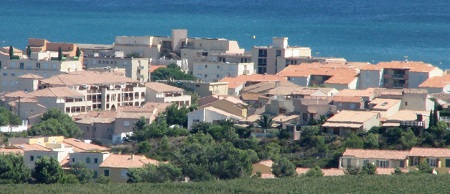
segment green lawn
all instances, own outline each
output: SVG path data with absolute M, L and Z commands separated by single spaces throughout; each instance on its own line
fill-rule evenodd
M 301 177 L 281 179 L 239 179 L 228 181 L 200 182 L 196 183 L 178 183 L 156 184 L 116 184 L 102 185 L 98 184 L 76 185 L 61 185 L 57 184 L 53 185 L 0 185 L 1 193 L 44 193 L 48 194 L 53 193 L 126 193 L 197 193 L 446 193 L 450 192 L 450 175 L 401 175 L 399 176 L 352 176 L 330 177 L 311 178 Z

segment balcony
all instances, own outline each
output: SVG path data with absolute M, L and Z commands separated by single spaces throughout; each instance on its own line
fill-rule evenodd
M 394 79 L 406 79 L 406 75 L 404 74 L 393 74 L 392 77 Z
M 400 124 L 400 126 L 405 127 L 424 127 L 425 125 L 424 121 L 401 121 Z

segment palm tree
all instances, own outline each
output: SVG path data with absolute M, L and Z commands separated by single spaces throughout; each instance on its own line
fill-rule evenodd
M 273 120 L 272 116 L 267 114 L 263 114 L 265 115 L 261 115 L 259 119 L 256 121 L 260 127 L 264 129 L 268 129 L 271 128 L 272 124 L 274 123 Z

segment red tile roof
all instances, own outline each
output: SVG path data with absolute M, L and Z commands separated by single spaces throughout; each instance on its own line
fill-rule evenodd
M 235 77 L 226 77 L 221 79 L 220 82 L 228 82 L 228 88 L 236 88 L 248 82 L 256 82 L 275 81 L 284 81 L 287 79 L 285 78 L 280 76 L 267 74 L 253 74 L 251 75 L 242 75 Z
M 111 149 L 109 148 L 93 144 L 83 142 L 83 141 L 76 139 L 73 138 L 63 139 L 63 143 L 73 146 L 73 149 L 78 152 L 89 151 L 108 151 Z
M 448 148 L 425 148 L 413 147 L 409 152 L 409 156 L 427 157 L 446 158 L 450 157 L 450 149 Z
M 399 160 L 403 160 L 407 158 L 409 152 L 407 151 L 387 150 L 374 150 L 354 149 L 346 149 L 346 150 L 343 154 L 343 156 L 355 157 L 358 158 L 377 159 L 386 159 Z
M 378 64 L 374 65 L 367 65 L 364 67 L 360 69 L 363 70 L 372 70 L 391 69 L 406 69 L 412 72 L 429 72 L 433 70 L 438 69 L 438 67 L 432 65 L 427 63 L 421 62 L 407 61 L 393 61 L 389 62 L 379 62 Z
M 147 164 L 150 164 L 157 165 L 161 162 L 152 159 L 148 159 L 144 156 L 138 155 L 131 156 L 133 155 L 125 155 L 111 154 L 101 165 L 100 163 L 100 167 L 117 168 L 138 168 L 142 167 Z

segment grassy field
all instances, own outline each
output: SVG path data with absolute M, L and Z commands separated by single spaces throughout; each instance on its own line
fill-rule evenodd
M 0 193 L 78 193 L 166 193 L 164 194 L 172 193 L 450 193 L 450 175 L 400 175 L 398 176 L 351 176 L 311 178 L 301 177 L 281 179 L 239 179 L 228 181 L 200 182 L 196 183 L 178 183 L 156 184 L 113 184 L 103 185 L 97 184 L 75 185 L 62 185 L 58 184 L 50 185 L 0 185 Z

